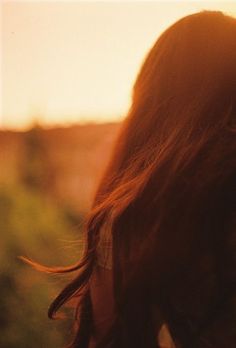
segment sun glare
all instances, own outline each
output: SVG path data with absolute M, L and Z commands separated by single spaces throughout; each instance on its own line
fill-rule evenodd
M 79 122 L 93 122 L 119 121 L 125 116 L 130 104 L 132 88 L 136 75 L 147 52 L 162 31 L 175 21 L 185 15 L 204 9 L 216 9 L 236 16 L 236 2 L 184 2 L 180 1 L 170 2 L 44 2 L 37 1 L 23 2 L 11 2 L 6 1 L 1 4 L 2 14 L 2 38 L 1 42 L 2 58 L 2 105 L 1 109 L 2 117 L 1 128 L 25 128 L 36 122 L 46 125 L 65 124 Z

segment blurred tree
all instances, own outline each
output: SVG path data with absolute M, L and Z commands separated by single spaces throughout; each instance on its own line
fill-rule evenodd
M 46 164 L 46 156 L 47 152 L 42 141 L 42 131 L 40 126 L 36 125 L 25 133 L 24 139 L 25 143 L 25 161 L 22 165 L 22 179 L 24 184 L 28 187 L 32 189 L 41 190 L 48 186 L 49 172 L 45 169 L 47 169 Z

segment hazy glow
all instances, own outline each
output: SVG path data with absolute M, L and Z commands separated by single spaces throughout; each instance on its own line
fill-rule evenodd
M 41 2 L 18 2 L 4 1 L 2 5 L 2 87 L 2 126 L 18 128 L 28 126 L 36 117 L 41 122 L 46 124 L 63 123 L 91 120 L 101 121 L 118 119 L 124 117 L 130 104 L 130 98 L 132 86 L 139 68 L 148 51 L 162 31 L 179 18 L 185 15 L 204 9 L 215 9 L 236 15 L 236 2 L 184 2 L 180 1 L 170 2 Z

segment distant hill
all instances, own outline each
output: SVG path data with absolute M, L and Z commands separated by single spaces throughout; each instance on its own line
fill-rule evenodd
M 1 163 L 0 180 L 0 184 L 13 184 L 21 181 L 25 181 L 31 185 L 41 185 L 42 189 L 60 202 L 67 203 L 79 211 L 83 211 L 88 210 L 95 187 L 109 156 L 116 136 L 120 127 L 120 123 L 109 123 L 105 124 L 96 124 L 78 125 L 64 128 L 60 127 L 48 129 L 37 127 L 25 132 L 7 131 L 0 131 L 0 159 Z

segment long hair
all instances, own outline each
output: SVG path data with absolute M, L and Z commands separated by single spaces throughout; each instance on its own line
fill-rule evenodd
M 64 272 L 76 271 L 76 276 L 60 293 L 49 308 L 49 317 L 53 317 L 60 307 L 73 297 L 77 301 L 76 321 L 79 325 L 71 348 L 87 347 L 92 320 L 90 295 L 88 283 L 96 261 L 96 249 L 99 238 L 99 230 L 112 211 L 111 225 L 113 245 L 113 270 L 115 305 L 115 319 L 111 329 L 98 347 L 107 348 L 156 347 L 156 333 L 150 324 L 150 314 L 153 307 L 157 308 L 162 322 L 166 322 L 177 347 L 221 347 L 233 348 L 236 343 L 236 335 L 229 317 L 236 320 L 232 313 L 232 306 L 229 302 L 235 289 L 236 278 L 232 278 L 230 239 L 230 222 L 233 218 L 236 194 L 236 19 L 217 11 L 204 11 L 182 18 L 165 30 L 147 54 L 133 87 L 132 103 L 115 143 L 112 154 L 97 189 L 85 224 L 86 242 L 83 258 L 75 266 L 47 271 Z M 224 329 L 228 340 L 225 344 Z

